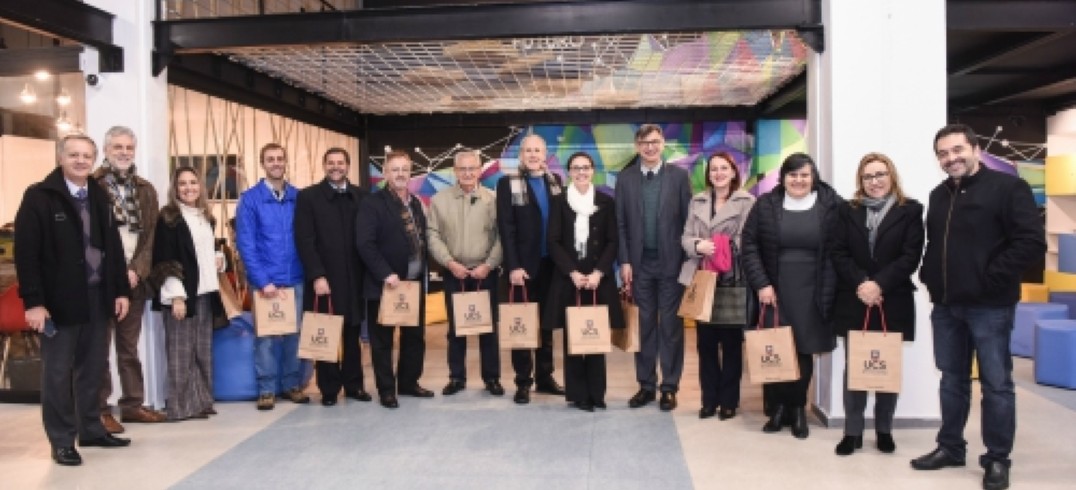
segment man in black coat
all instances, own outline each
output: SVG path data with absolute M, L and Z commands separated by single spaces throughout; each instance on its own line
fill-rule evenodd
M 62 465 L 79 465 L 83 461 L 74 446 L 77 434 L 81 446 L 118 447 L 130 445 L 130 440 L 110 435 L 101 423 L 98 398 L 108 356 L 108 322 L 112 316 L 121 321 L 128 312 L 130 290 L 122 247 L 107 193 L 89 176 L 98 153 L 93 140 L 83 135 L 68 135 L 58 143 L 58 167 L 41 182 L 30 187 L 25 193 L 15 220 L 16 267 L 19 280 L 19 293 L 26 307 L 25 318 L 30 328 L 42 334 L 42 407 L 44 427 L 50 442 L 54 461 Z
M 300 191 L 297 198 L 294 231 L 296 245 L 306 277 L 305 290 L 315 293 L 304 295 L 304 310 L 335 314 L 343 317 L 342 357 L 339 362 L 316 361 L 317 384 L 325 406 L 335 406 L 341 387 L 347 397 L 366 402 L 372 397 L 364 391 L 360 336 L 365 304 L 362 299 L 363 264 L 355 244 L 355 224 L 360 202 L 368 195 L 367 191 L 351 184 L 347 179 L 351 161 L 348 152 L 341 148 L 331 148 L 323 155 L 324 181 Z
M 519 302 L 526 300 L 543 304 L 549 291 L 555 267 L 548 253 L 546 235 L 551 200 L 563 191 L 557 177 L 547 170 L 547 147 L 544 139 L 535 133 L 524 137 L 520 143 L 518 172 L 500 179 L 496 188 L 497 210 L 497 224 L 503 255 L 503 265 L 508 275 L 510 286 L 510 301 Z M 553 379 L 554 364 L 552 330 L 541 329 L 539 348 L 532 351 L 525 349 L 513 349 L 511 355 L 517 389 L 513 399 L 516 404 L 527 404 L 530 400 L 530 389 L 533 384 L 537 391 L 562 396 L 565 390 Z
M 931 315 L 936 366 L 942 373 L 939 391 L 942 420 L 935 450 L 910 462 L 917 470 L 934 470 L 950 466 L 964 466 L 968 446 L 963 434 L 970 409 L 972 351 L 977 354 L 982 395 L 982 436 L 987 452 L 978 459 L 985 472 L 982 486 L 988 490 L 1007 488 L 1016 426 L 1016 413 L 1010 344 L 1022 273 L 1046 252 L 1045 232 L 1030 187 L 1024 180 L 986 168 L 981 162 L 981 152 L 974 130 L 962 124 L 952 124 L 936 132 L 934 151 L 943 171 L 950 176 L 931 192 L 926 221 L 927 243 L 919 278 L 927 287 L 934 305 Z
M 422 203 L 408 191 L 412 165 L 408 153 L 394 150 L 386 155 L 383 167 L 386 184 L 384 189 L 363 200 L 357 217 L 356 234 L 356 246 L 365 265 L 364 292 L 373 366 L 380 403 L 387 408 L 398 408 L 397 394 L 426 398 L 434 397 L 433 392 L 418 385 L 424 366 L 425 342 L 425 287 L 428 267 L 426 241 L 427 225 Z M 418 327 L 400 327 L 400 346 L 396 373 L 392 367 L 392 355 L 395 325 L 382 325 L 377 321 L 383 288 L 395 289 L 401 280 L 418 281 L 422 286 L 420 293 Z

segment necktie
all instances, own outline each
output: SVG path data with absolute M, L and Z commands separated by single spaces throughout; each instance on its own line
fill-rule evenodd
M 102 252 L 91 244 L 92 237 L 91 228 L 91 216 L 89 210 L 87 197 L 88 195 L 86 188 L 80 188 L 76 191 L 75 196 L 79 209 L 79 213 L 82 226 L 85 264 L 88 282 L 91 285 L 99 284 L 101 280 L 100 269 L 102 261 Z
M 652 180 L 655 172 L 651 171 L 650 171 L 646 173 L 646 176 L 647 180 Z
M 85 201 L 87 197 L 87 192 L 86 188 L 79 188 L 75 194 L 76 199 L 81 202 Z

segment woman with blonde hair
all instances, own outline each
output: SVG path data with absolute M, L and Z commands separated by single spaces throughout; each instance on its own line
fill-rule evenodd
M 838 276 L 834 321 L 836 333 L 847 338 L 848 332 L 863 329 L 866 322 L 868 330 L 882 330 L 883 322 L 889 331 L 901 335 L 905 341 L 914 341 L 915 317 L 914 285 L 910 277 L 918 269 L 924 243 L 923 206 L 918 202 L 905 196 L 894 163 L 881 153 L 869 153 L 861 159 L 857 172 L 857 189 L 853 198 L 839 207 L 838 219 L 831 237 L 831 257 Z M 861 448 L 867 392 L 848 390 L 848 368 L 846 364 L 844 388 L 844 407 L 846 414 L 844 436 L 834 451 L 839 455 L 849 455 L 856 449 Z M 897 393 L 877 392 L 874 411 L 878 450 L 889 454 L 896 449 L 892 436 L 892 425 L 897 399 Z M 869 321 L 865 322 L 868 308 L 880 311 L 871 311 Z

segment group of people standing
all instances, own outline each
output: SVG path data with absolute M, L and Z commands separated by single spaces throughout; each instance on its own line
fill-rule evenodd
M 596 191 L 594 158 L 582 151 L 567 158 L 568 183 L 548 171 L 546 141 L 532 133 L 521 140 L 518 173 L 501 178 L 493 192 L 479 184 L 480 154 L 461 150 L 453 160 L 457 184 L 434 195 L 428 209 L 409 191 L 413 165 L 407 152 L 391 151 L 384 159 L 385 190 L 372 194 L 349 182 L 350 154 L 336 147 L 323 154 L 324 180 L 300 191 L 286 181 L 287 153 L 279 144 L 264 145 L 259 155 L 265 177 L 241 195 L 236 213 L 237 244 L 252 291 L 264 297 L 293 293 L 298 313 L 315 310 L 344 317 L 340 361 L 316 363 L 322 405 L 335 406 L 341 393 L 360 402 L 374 399 L 365 389 L 359 336 L 363 319 L 367 322 L 377 398 L 385 408 L 399 407 L 398 396 L 433 397 L 419 382 L 425 361 L 424 293 L 418 327 L 400 327 L 398 365 L 391 365 L 396 326 L 379 323 L 380 300 L 404 281 L 418 281 L 425 293 L 430 258 L 443 267 L 448 317 L 448 397 L 465 389 L 467 338 L 455 335 L 453 292 L 487 290 L 496 317 L 499 276 L 507 278 L 509 300 L 540 303 L 540 347 L 511 350 L 516 404 L 529 403 L 532 390 L 561 396 L 581 411 L 606 408 L 606 371 L 604 355 L 570 355 L 567 335 L 564 344 L 564 388 L 554 379 L 553 330 L 565 326 L 565 308 L 585 299 L 608 305 L 610 327 L 625 328 L 620 296 L 628 293 L 638 306 L 640 348 L 634 359 L 638 390 L 627 402 L 634 409 L 656 401 L 661 411 L 675 410 L 684 362 L 684 324 L 677 312 L 685 286 L 714 254 L 731 254 L 735 266 L 721 276 L 740 275 L 757 300 L 761 323 L 792 325 L 800 372 L 799 380 L 764 385 L 765 433 L 789 427 L 797 439 L 809 436 L 805 408 L 815 355 L 834 350 L 837 337 L 860 328 L 879 329 L 882 322 L 911 342 L 915 334 L 914 271 L 930 291 L 936 364 L 941 373 L 942 424 L 936 450 L 911 462 L 919 470 L 963 465 L 967 446 L 962 435 L 969 411 L 971 350 L 979 356 L 984 398 L 984 488 L 1005 488 L 1015 427 L 1015 407 L 1008 345 L 1021 272 L 1046 250 L 1041 222 L 1027 183 L 983 167 L 975 134 L 963 124 L 946 126 L 935 135 L 934 152 L 948 178 L 931 193 L 924 233 L 924 206 L 904 193 L 895 164 L 884 154 L 868 153 L 858 164 L 855 195 L 847 201 L 821 179 L 817 165 L 807 154 L 795 153 L 784 160 L 775 189 L 756 198 L 741 188 L 746 180 L 732 154 L 716 153 L 705 162 L 705 189 L 693 196 L 687 171 L 665 162 L 662 127 L 645 123 L 634 135 L 638 161 L 618 173 L 614 197 Z M 134 172 L 134 133 L 119 126 L 106 133 L 104 165 L 91 176 L 98 149 L 86 135 L 67 136 L 58 143 L 58 168 L 26 193 L 16 221 L 17 265 L 28 325 L 44 334 L 43 420 L 58 464 L 81 464 L 75 445 L 117 447 L 129 444 L 108 406 L 108 341 L 114 329 L 122 384 L 121 421 L 130 422 L 173 421 L 213 416 L 210 329 L 222 316 L 218 277 L 223 268 L 201 174 L 188 166 L 174 169 L 166 205 L 158 212 L 154 188 Z M 739 408 L 744 330 L 754 325 L 697 323 L 701 418 L 732 419 Z M 255 352 L 259 410 L 272 409 L 278 394 L 295 403 L 310 402 L 302 390 L 297 334 L 257 338 Z M 164 313 L 169 372 L 165 412 L 144 408 L 137 342 L 145 300 Z M 848 390 L 846 376 L 844 400 L 847 422 L 836 454 L 847 455 L 862 447 L 867 393 Z M 494 396 L 504 396 L 497 332 L 477 335 L 483 388 Z M 874 413 L 878 449 L 893 452 L 892 424 L 898 395 L 878 393 Z

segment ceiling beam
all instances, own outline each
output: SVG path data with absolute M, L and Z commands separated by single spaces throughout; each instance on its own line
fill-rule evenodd
M 306 123 L 356 137 L 363 132 L 362 115 L 354 110 L 290 85 L 220 56 L 204 54 L 179 56 L 172 58 L 167 70 L 169 83 L 287 117 Z
M 771 115 L 788 105 L 801 100 L 806 100 L 807 95 L 807 72 L 805 70 L 798 75 L 772 94 L 761 101 L 756 105 L 758 118 Z
M 113 43 L 113 14 L 78 1 L 64 0 L 0 0 L 0 18 L 28 29 L 50 36 L 56 36 L 94 47 L 98 50 L 100 63 L 99 70 L 103 72 L 120 72 L 124 71 L 123 49 Z
M 598 0 L 583 2 L 546 2 L 367 9 L 343 12 L 327 12 L 165 21 L 155 21 L 157 50 L 164 53 L 208 51 L 242 47 L 337 43 L 362 43 L 604 34 L 609 33 L 689 32 L 755 29 L 799 29 L 814 31 L 821 29 L 821 0 L 667 0 L 659 2 L 651 0 Z
M 946 0 L 947 9 L 946 24 L 948 30 L 989 31 L 1047 31 L 1076 29 L 1076 0 Z
M 38 48 L 6 49 L 0 50 L 0 77 L 9 77 L 26 76 L 40 70 L 44 70 L 52 74 L 72 73 L 81 71 L 80 62 L 80 55 L 84 48 L 80 46 L 57 46 Z
M 1076 30 L 1044 33 L 1015 33 L 1010 36 L 1002 36 L 999 40 L 960 58 L 949 62 L 949 76 L 960 76 L 979 71 L 988 66 L 1004 59 L 1039 48 L 1040 46 L 1060 40 L 1073 34 Z
M 1007 83 L 1002 87 L 992 90 L 985 90 L 972 96 L 956 99 L 950 101 L 950 112 L 960 112 L 976 108 L 980 106 L 996 104 L 1042 89 L 1066 82 L 1076 81 L 1076 65 L 1057 66 L 1050 70 L 1039 74 L 1027 76 L 1015 81 Z

